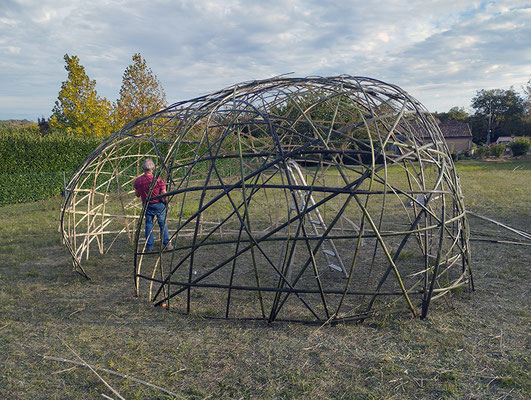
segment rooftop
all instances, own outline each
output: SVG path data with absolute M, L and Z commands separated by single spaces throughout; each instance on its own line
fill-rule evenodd
M 469 124 L 464 122 L 453 120 L 449 120 L 445 121 L 438 121 L 439 128 L 440 128 L 442 133 L 445 138 L 452 137 L 472 137 L 472 135 Z

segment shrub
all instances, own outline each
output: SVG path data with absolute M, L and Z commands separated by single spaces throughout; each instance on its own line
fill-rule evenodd
M 501 144 L 496 144 L 491 146 L 490 149 L 490 155 L 496 158 L 498 158 L 502 157 L 505 151 L 505 145 L 500 143 Z
M 527 138 L 523 138 L 519 139 L 516 139 L 510 143 L 509 144 L 514 157 L 515 156 L 516 157 L 527 154 L 528 151 L 531 146 L 531 141 Z
M 477 158 L 482 159 L 490 155 L 490 149 L 488 146 L 484 145 L 481 146 L 476 149 L 476 150 L 475 154 Z

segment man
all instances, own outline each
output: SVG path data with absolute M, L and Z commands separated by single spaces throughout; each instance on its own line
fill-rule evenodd
M 173 246 L 169 242 L 169 236 L 168 229 L 165 223 L 166 217 L 166 206 L 162 199 L 149 200 L 145 216 L 145 234 L 147 241 L 145 251 L 149 252 L 154 250 L 154 240 L 152 230 L 154 217 L 156 216 L 160 230 L 163 244 L 166 250 L 172 250 Z M 142 166 L 144 173 L 135 180 L 134 185 L 136 196 L 141 198 L 143 203 L 146 203 L 148 194 L 154 178 L 153 173 L 155 166 L 154 162 L 149 157 L 143 161 Z M 166 193 L 166 187 L 162 179 L 158 178 L 152 191 L 150 198 Z

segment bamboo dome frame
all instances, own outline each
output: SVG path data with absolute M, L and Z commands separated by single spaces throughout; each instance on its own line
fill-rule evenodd
M 378 314 L 408 310 L 415 316 L 426 317 L 431 302 L 461 287 L 474 290 L 470 265 L 469 229 L 460 185 L 449 150 L 434 118 L 419 102 L 397 86 L 369 78 L 343 75 L 334 77 L 276 78 L 239 84 L 214 93 L 178 103 L 128 125 L 102 143 L 85 161 L 68 183 L 61 213 L 61 227 L 64 243 L 71 254 L 75 271 L 88 278 L 84 263 L 96 249 L 101 255 L 127 236 L 133 259 L 135 292 L 138 296 L 145 294 L 158 306 L 215 317 L 328 322 L 359 320 Z M 172 251 L 160 246 L 148 253 L 142 229 L 146 209 L 134 195 L 132 183 L 141 172 L 141 162 L 150 156 L 159 167 L 155 174 L 167 183 L 167 193 L 154 198 L 166 200 Z

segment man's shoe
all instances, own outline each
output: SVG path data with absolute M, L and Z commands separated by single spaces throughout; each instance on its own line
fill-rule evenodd
M 173 247 L 171 243 L 167 243 L 165 246 L 165 250 L 169 251 L 174 249 L 173 248 Z
M 147 247 L 145 248 L 145 252 L 152 252 L 154 251 L 154 247 L 153 246 L 151 247 Z

